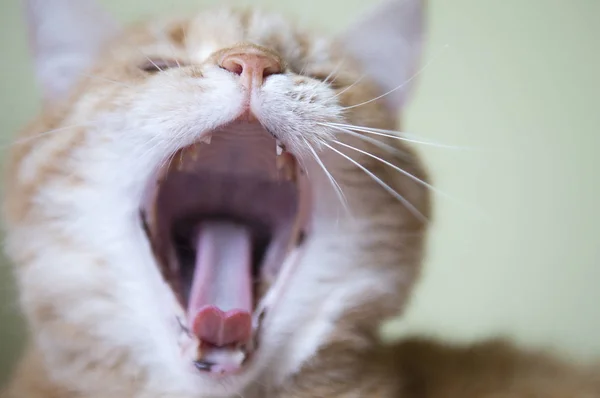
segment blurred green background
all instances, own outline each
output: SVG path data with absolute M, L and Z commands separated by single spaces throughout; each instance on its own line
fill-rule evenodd
M 481 148 L 474 151 L 422 147 L 437 187 L 453 198 L 438 197 L 431 245 L 424 275 L 406 316 L 391 325 L 387 332 L 399 334 L 419 332 L 463 342 L 499 334 L 511 336 L 523 344 L 552 347 L 584 359 L 600 354 L 600 213 L 597 208 L 600 161 L 595 152 L 600 148 L 599 74 L 600 0 L 429 0 L 429 40 L 423 64 L 430 62 L 421 75 L 415 98 L 407 110 L 404 130 L 443 143 Z M 11 137 L 38 109 L 37 92 L 28 55 L 18 0 L 2 0 L 0 6 L 0 111 L 1 153 L 5 154 Z M 334 33 L 377 2 L 360 0 L 267 0 L 251 2 L 294 15 L 302 22 Z M 0 266 L 0 383 L 4 378 L 22 344 L 23 332 L 8 266 Z M 154 13 L 187 10 L 218 1 L 182 0 L 103 0 L 104 5 L 124 22 Z

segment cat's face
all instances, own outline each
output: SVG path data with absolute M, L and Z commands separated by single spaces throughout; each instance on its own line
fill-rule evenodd
M 378 101 L 370 101 L 410 78 L 419 37 L 413 28 L 399 29 L 395 23 L 416 24 L 417 2 L 393 2 L 338 41 L 316 37 L 299 30 L 282 17 L 256 11 L 219 9 L 184 18 L 152 21 L 119 31 L 89 7 L 56 0 L 54 11 L 35 0 L 31 15 L 44 22 L 33 29 L 37 65 L 49 107 L 30 134 L 57 129 L 62 132 L 33 139 L 13 153 L 13 198 L 8 197 L 7 215 L 13 238 L 8 249 L 18 262 L 30 250 L 56 252 L 43 246 L 50 230 L 65 235 L 68 242 L 61 250 L 81 250 L 69 245 L 81 242 L 87 251 L 98 253 L 98 269 L 62 267 L 47 270 L 54 292 L 50 296 L 28 291 L 33 276 L 24 270 L 20 276 L 26 308 L 43 295 L 59 313 L 72 304 L 57 291 L 77 291 L 77 284 L 87 284 L 76 300 L 87 300 L 89 312 L 108 299 L 117 313 L 103 314 L 111 319 L 73 316 L 63 321 L 95 328 L 95 340 L 109 351 L 126 351 L 129 362 L 155 382 L 168 375 L 173 387 L 221 395 L 239 392 L 267 371 L 269 380 L 280 380 L 295 371 L 340 330 L 337 325 L 348 315 L 375 329 L 375 322 L 399 309 L 418 265 L 428 201 L 423 187 L 415 180 L 395 173 L 365 151 L 422 178 L 424 174 L 414 154 L 392 139 L 345 128 L 347 124 L 384 129 L 394 128 L 398 107 L 404 98 L 404 87 Z M 25 251 L 17 238 L 27 233 L 42 239 Z M 44 328 L 35 310 L 26 309 L 35 327 Z M 51 24 L 68 24 L 76 14 L 81 30 Z M 52 346 L 39 343 L 53 361 Z

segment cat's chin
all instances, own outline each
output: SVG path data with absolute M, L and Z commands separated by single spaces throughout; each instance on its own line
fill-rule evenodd
M 308 234 L 307 225 L 310 197 L 307 180 L 294 155 L 287 151 L 284 145 L 255 121 L 239 119 L 233 123 L 203 135 L 201 140 L 176 152 L 149 183 L 148 195 L 141 207 L 141 218 L 161 271 L 185 311 L 186 319 L 179 319 L 182 331 L 193 341 L 194 353 L 187 355 L 198 370 L 214 375 L 234 375 L 242 372 L 260 346 L 260 335 L 269 311 L 282 290 L 279 286 L 295 265 L 291 253 L 301 247 Z

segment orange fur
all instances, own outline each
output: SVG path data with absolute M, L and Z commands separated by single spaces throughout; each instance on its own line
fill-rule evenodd
M 382 101 L 368 102 L 385 91 L 374 78 L 361 80 L 362 68 L 346 58 L 337 45 L 292 27 L 285 19 L 249 10 L 239 11 L 217 10 L 181 19 L 163 19 L 135 25 L 108 42 L 93 65 L 64 98 L 49 102 L 40 116 L 22 132 L 10 156 L 5 182 L 4 215 L 8 236 L 8 253 L 17 269 L 22 306 L 32 331 L 29 347 L 6 393 L 8 398 L 103 398 L 115 395 L 140 398 L 196 397 L 196 379 L 185 372 L 184 359 L 171 355 L 178 343 L 150 335 L 170 336 L 171 330 L 158 319 L 150 332 L 133 320 L 139 313 L 129 308 L 127 289 L 137 282 L 118 272 L 129 266 L 126 254 L 134 249 L 151 258 L 147 242 L 139 245 L 135 229 L 132 246 L 121 251 L 119 229 L 131 227 L 123 220 L 133 215 L 128 207 L 121 218 L 97 219 L 95 211 L 104 211 L 112 181 L 103 184 L 102 170 L 116 177 L 135 172 L 130 169 L 110 170 L 124 164 L 138 147 L 133 144 L 113 159 L 111 150 L 136 137 L 148 119 L 163 117 L 162 122 L 186 118 L 200 107 L 197 101 L 212 93 L 213 86 L 200 84 L 213 72 L 220 51 L 249 42 L 277 55 L 290 67 L 292 89 L 313 85 L 327 100 L 308 90 L 297 95 L 293 115 L 308 123 L 314 121 L 302 112 L 318 104 L 317 112 L 326 111 L 323 121 L 342 121 L 382 129 L 394 129 L 397 113 Z M 381 346 L 376 335 L 381 322 L 401 311 L 418 275 L 424 251 L 427 226 L 415 213 L 431 219 L 430 196 L 422 181 L 429 180 L 417 154 L 405 144 L 390 137 L 376 137 L 375 143 L 341 133 L 338 140 L 381 158 L 414 176 L 399 175 L 385 164 L 365 154 L 342 150 L 407 201 L 401 204 L 361 169 L 334 153 L 322 151 L 323 160 L 345 192 L 353 218 L 341 216 L 339 200 L 325 178 L 317 185 L 316 219 L 325 225 L 314 240 L 332 239 L 334 222 L 342 222 L 343 239 L 330 243 L 322 253 L 323 263 L 304 264 L 282 305 L 299 311 L 295 304 L 311 310 L 293 330 L 287 330 L 284 315 L 278 314 L 282 331 L 271 335 L 272 354 L 250 379 L 239 383 L 230 391 L 225 387 L 220 396 L 345 397 L 358 396 L 422 398 L 519 397 L 591 397 L 600 394 L 597 375 L 589 377 L 574 367 L 493 343 L 467 348 L 451 348 L 432 343 L 409 340 L 394 347 Z M 147 56 L 179 60 L 183 66 L 151 77 L 138 69 Z M 110 220 L 117 231 L 97 244 L 93 233 L 86 235 L 86 222 L 102 230 Z M 168 308 L 170 296 L 153 264 L 146 278 L 160 288 L 160 301 Z M 322 132 L 312 123 L 304 136 L 316 146 Z M 70 201 L 69 194 L 98 200 L 97 208 Z M 311 163 L 306 147 L 298 146 L 296 155 Z M 337 119 L 339 108 L 360 104 Z M 139 122 L 135 129 L 117 130 L 132 120 Z M 166 153 L 150 162 L 148 168 L 168 159 Z M 382 149 L 381 143 L 400 152 L 396 155 Z M 301 296 L 307 289 L 315 291 L 313 298 Z M 335 72 L 335 83 L 321 82 Z M 87 125 L 100 119 L 107 125 Z M 281 98 L 270 112 L 276 115 Z M 321 171 L 313 161 L 311 173 Z M 327 274 L 327 266 L 341 270 Z M 291 116 L 280 112 L 281 121 Z M 110 244 L 112 252 L 101 250 Z M 335 69 L 344 60 L 343 69 Z

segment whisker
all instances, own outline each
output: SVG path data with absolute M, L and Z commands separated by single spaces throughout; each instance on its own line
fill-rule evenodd
M 161 72 L 164 72 L 164 70 L 159 66 L 149 57 L 140 50 L 138 49 L 139 52 L 152 64 L 155 68 Z
M 160 71 L 163 72 L 164 70 L 159 67 L 139 46 L 130 41 L 127 41 L 123 44 L 125 44 L 133 50 L 137 51 L 137 52 L 147 60 L 156 68 Z M 115 54 L 114 49 L 115 48 L 111 46 L 109 49 L 114 56 Z
M 92 123 L 85 123 L 83 124 L 67 126 L 58 128 L 40 133 L 14 141 L 6 145 L 0 147 L 2 149 L 8 148 L 14 146 L 22 145 L 32 141 L 43 137 L 55 133 L 75 128 L 91 126 L 94 124 Z
M 159 68 L 153 60 L 149 59 L 149 57 L 142 50 L 139 46 L 134 43 L 128 41 L 127 45 L 133 49 L 137 51 L 147 59 L 156 67 L 162 72 L 164 72 L 164 69 Z M 156 54 L 152 56 L 156 57 L 154 58 L 159 58 L 163 63 L 167 64 L 169 60 L 168 60 L 161 54 Z M 154 52 L 161 52 L 159 51 L 151 51 Z M 164 40 L 169 40 L 166 38 L 164 38 Z
M 160 141 L 155 137 L 153 137 L 146 143 L 151 144 L 147 149 L 146 149 L 138 155 L 138 159 L 145 159 L 150 154 L 160 145 Z M 165 158 L 163 161 L 162 159 L 162 164 L 163 166 L 166 161 L 166 159 Z
M 161 72 L 164 72 L 164 70 L 157 65 L 153 60 L 136 45 L 128 43 L 127 43 L 129 47 L 133 48 L 134 49 L 149 61 L 155 68 Z
M 173 160 L 176 154 L 176 151 L 174 151 L 174 152 L 162 161 L 160 166 L 159 169 L 163 169 L 166 166 L 165 170 L 170 170 Z
M 175 159 L 176 152 L 173 152 L 169 157 L 168 164 L 166 170 L 170 170 L 174 157 Z
M 368 156 L 381 162 L 389 166 L 390 167 L 429 189 L 439 195 L 445 197 L 449 199 L 454 199 L 442 191 L 441 191 L 432 185 L 401 168 L 379 157 L 368 152 L 336 140 L 330 141 Z
M 403 133 L 397 132 L 398 131 L 380 129 L 337 123 L 325 122 L 327 123 L 318 123 L 318 124 L 340 130 L 343 128 L 354 131 L 386 137 L 412 143 L 440 148 L 458 150 L 476 150 L 475 148 L 450 145 L 417 139 L 409 138 L 399 135 Z
M 359 139 L 369 143 L 382 149 L 391 154 L 401 158 L 407 160 L 411 157 L 408 153 L 404 152 L 393 146 L 368 136 L 346 129 L 340 127 L 335 129 L 339 131 L 355 137 Z M 334 128 L 332 125 L 331 128 Z
M 102 77 L 83 73 L 80 73 L 80 75 L 93 79 L 99 80 L 118 85 L 131 89 L 133 89 L 133 86 L 131 86 L 125 83 L 117 81 Z
M 352 88 L 361 81 L 363 80 L 366 75 L 362 75 L 353 83 L 326 101 L 324 102 L 326 103 L 336 98 L 337 98 L 344 93 Z
M 298 73 L 299 75 L 303 75 L 304 72 L 310 61 L 308 59 L 304 64 L 303 66 Z
M 335 140 L 330 141 L 337 143 L 376 159 L 386 164 L 428 188 L 437 194 L 451 201 L 455 204 L 472 213 L 474 212 L 478 213 L 481 217 L 488 218 L 488 215 L 483 210 L 472 204 L 465 203 L 461 200 L 457 199 L 426 182 L 421 180 L 402 169 L 401 169 L 394 165 L 367 152 Z M 385 143 L 369 137 L 344 129 L 343 132 L 370 143 L 397 156 L 400 156 L 405 158 L 409 155 Z
M 357 104 L 349 106 L 345 108 L 346 110 L 351 109 L 368 104 L 372 102 L 376 101 L 389 95 L 396 91 L 401 89 L 409 83 L 420 75 L 431 65 L 433 61 L 437 60 L 440 54 L 433 57 L 420 69 L 414 74 L 398 86 L 379 96 L 367 101 Z M 444 49 L 450 47 L 445 44 Z
M 179 63 L 177 53 L 170 40 L 167 40 L 167 43 L 174 57 L 174 59 L 179 69 L 181 68 L 180 61 Z
M 389 193 L 403 204 L 410 211 L 420 220 L 425 223 L 428 223 L 429 221 L 416 207 L 382 180 L 369 170 L 351 157 L 347 155 L 330 145 L 323 141 L 322 144 L 338 154 L 351 162 L 358 167 L 376 182 Z
M 151 64 L 157 69 L 161 72 L 164 72 L 164 70 L 157 65 L 154 61 L 147 56 L 146 57 Z
M 183 29 L 184 45 L 184 50 L 188 59 L 192 59 L 192 57 L 190 55 L 189 40 L 188 38 L 187 29 Z
M 354 129 L 361 129 L 378 132 L 382 133 L 389 134 L 405 138 L 418 139 L 422 141 L 425 141 L 420 139 L 416 134 L 411 134 L 395 130 L 383 129 L 375 128 L 367 126 L 363 126 L 334 122 L 325 122 L 334 125 Z M 432 141 L 426 141 L 433 144 L 441 144 L 436 142 Z
M 333 77 L 339 70 L 345 61 L 346 60 L 341 60 L 338 64 L 330 73 L 324 80 L 324 83 L 327 83 L 332 84 L 337 78 L 337 74 L 336 77 L 330 82 L 329 83 L 329 79 Z
M 158 35 L 161 40 L 167 43 L 167 45 L 178 68 L 182 68 L 178 58 L 177 52 L 172 42 L 170 37 L 166 37 L 168 36 L 163 32 Z M 165 58 L 161 55 L 162 62 L 166 62 Z
M 322 169 L 332 185 L 342 205 L 348 214 L 352 214 L 349 211 L 347 199 L 344 194 L 343 191 L 335 179 L 328 170 L 322 161 L 313 147 L 303 136 L 302 140 L 303 139 L 308 148 L 311 152 L 314 158 Z

